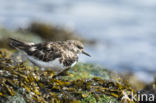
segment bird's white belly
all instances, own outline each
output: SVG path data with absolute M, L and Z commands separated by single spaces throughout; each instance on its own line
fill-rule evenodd
M 64 66 L 62 62 L 61 64 L 59 61 L 59 58 L 56 59 L 52 61 L 46 62 L 36 59 L 31 56 L 27 56 L 29 57 L 27 58 L 35 64 L 41 67 L 46 68 L 50 68 L 55 71 L 61 71 L 67 68 L 67 67 Z
M 62 65 L 64 64 L 59 62 L 59 58 L 56 58 L 56 59 L 52 61 L 46 62 L 36 59 L 35 58 L 31 56 L 27 56 L 29 60 L 38 66 L 45 68 L 50 68 L 54 71 L 56 72 L 60 72 L 68 68 L 69 67 Z M 75 65 L 76 63 L 75 61 L 71 66 L 71 67 Z

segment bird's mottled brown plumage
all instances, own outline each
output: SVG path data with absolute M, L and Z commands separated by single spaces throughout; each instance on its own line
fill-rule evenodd
M 57 59 L 55 58 L 60 58 L 59 61 L 60 59 L 60 63 L 62 63 L 66 66 L 70 66 L 74 61 L 78 61 L 78 58 L 77 53 L 73 52 L 75 51 L 69 50 L 69 48 L 68 44 L 67 44 L 63 42 L 57 41 L 59 42 L 51 42 L 45 43 L 41 43 L 34 45 L 29 46 L 31 47 L 26 47 L 25 50 L 26 53 L 31 56 L 35 57 L 35 58 L 40 60 L 43 61 L 47 62 Z
M 10 44 L 11 46 L 21 50 L 25 52 L 27 55 L 32 57 L 36 59 L 37 60 L 44 61 L 42 62 L 47 62 L 55 60 L 56 58 L 60 58 L 59 59 L 60 64 L 62 64 L 66 67 L 70 67 L 74 62 L 78 61 L 78 54 L 82 52 L 83 53 L 83 45 L 80 41 L 74 40 L 61 41 L 51 42 L 40 43 L 36 44 L 30 43 L 26 43 L 10 38 Z M 87 53 L 86 54 L 86 55 L 90 56 Z M 85 55 L 85 51 L 84 53 Z

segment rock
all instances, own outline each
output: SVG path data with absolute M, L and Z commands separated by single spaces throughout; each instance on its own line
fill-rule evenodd
M 16 91 L 16 95 L 14 96 L 9 96 L 7 97 L 7 101 L 3 101 L 3 103 L 26 103 L 25 98 L 24 100 L 24 96 L 17 92 Z
M 125 74 L 121 74 L 120 77 L 122 78 L 123 82 L 126 82 L 124 83 L 128 82 L 130 84 L 128 85 L 132 85 L 130 86 L 136 90 L 139 90 L 144 88 L 146 85 L 147 84 L 139 80 L 137 76 L 132 73 L 123 73 Z
M 11 51 L 4 50 L 0 50 L 0 80 L 1 78 L 0 85 L 0 100 L 3 101 L 9 101 L 7 102 L 13 101 L 18 102 L 20 99 L 23 103 L 26 102 L 39 102 L 43 103 L 56 102 L 63 102 L 67 103 L 72 102 L 77 103 L 79 102 L 86 103 L 90 102 L 95 103 L 100 103 L 107 102 L 118 103 L 121 99 L 124 96 L 122 92 L 124 91 L 128 94 L 130 92 L 134 92 L 134 90 L 127 86 L 122 84 L 120 81 L 115 80 L 115 78 L 114 73 L 103 68 L 99 66 L 96 66 L 92 64 L 84 64 L 80 63 L 70 70 L 70 74 L 65 77 L 63 76 L 59 78 L 53 78 L 54 74 L 55 73 L 51 70 L 41 70 L 37 67 L 33 67 L 28 65 L 24 62 L 19 62 L 13 63 L 17 59 L 12 60 L 14 53 L 8 53 Z M 19 92 L 19 89 L 23 90 Z M 11 54 L 13 55 L 7 55 L 9 54 L 7 53 Z
M 149 84 L 148 84 L 142 89 L 138 91 L 138 93 L 140 97 L 140 102 L 138 103 L 156 103 L 156 96 L 155 98 L 156 94 L 156 77 L 155 80 L 153 83 Z M 143 96 L 144 95 L 146 96 Z M 152 96 L 153 96 L 153 97 L 152 98 Z
M 45 24 L 45 23 L 34 22 L 27 28 L 22 30 L 22 29 L 20 30 L 24 31 L 28 31 L 32 33 L 36 33 L 34 34 L 38 35 L 46 41 L 59 41 L 70 40 L 74 39 L 72 40 L 79 40 L 86 43 L 90 44 L 94 44 L 96 42 L 93 40 L 88 40 L 82 37 L 77 35 L 72 31 L 68 29 L 63 28 L 54 26 L 52 25 Z
M 75 36 L 74 33 L 66 29 L 61 28 L 50 25 L 47 24 L 34 22 L 35 23 L 33 23 L 26 29 L 29 31 L 38 35 L 43 38 L 47 40 L 51 40 L 53 41 L 60 40 L 64 41 L 62 40 L 75 39 L 80 39 L 80 38 Z

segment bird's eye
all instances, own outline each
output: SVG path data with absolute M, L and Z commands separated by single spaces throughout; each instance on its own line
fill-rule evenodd
M 83 47 L 78 45 L 77 46 L 79 49 L 83 49 Z

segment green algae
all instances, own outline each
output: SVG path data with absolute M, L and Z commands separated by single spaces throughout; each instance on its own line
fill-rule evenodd
M 118 103 L 120 102 L 115 99 L 115 98 L 105 95 L 100 96 L 100 97 L 98 100 L 97 97 L 95 95 L 91 94 L 89 94 L 85 99 L 80 102 L 81 103 Z
M 130 88 L 131 87 L 127 85 L 123 85 L 121 82 L 117 81 L 111 79 L 112 75 L 109 71 L 107 76 L 106 74 L 106 70 L 100 69 L 94 70 L 95 66 L 88 64 L 82 64 L 84 65 L 79 64 L 69 71 L 70 73 L 68 76 L 60 78 L 53 78 L 54 74 L 55 73 L 51 70 L 41 70 L 37 67 L 32 67 L 27 65 L 27 63 L 23 62 L 14 62 L 12 58 L 13 54 L 9 52 L 6 50 L 0 50 L 0 83 L 0 102 L 2 102 L 2 100 L 7 100 L 10 98 L 17 97 L 19 94 L 26 102 L 30 103 L 34 102 L 47 103 L 80 103 L 78 102 L 87 103 L 102 103 L 106 101 L 110 101 L 113 103 L 118 103 L 121 99 L 124 96 L 123 91 L 127 92 L 134 92 L 134 90 Z M 102 71 L 103 70 L 103 72 L 98 73 L 98 71 Z M 85 75 L 84 77 L 82 76 Z M 101 76 L 99 77 L 96 76 Z
M 71 80 L 81 79 L 84 78 L 82 79 L 97 77 L 101 77 L 102 79 L 109 80 L 113 80 L 117 81 L 119 79 L 119 75 L 118 77 L 117 73 L 114 73 L 98 65 L 92 64 L 86 63 L 88 64 L 82 63 L 77 63 L 74 67 L 69 70 L 70 73 L 69 76 L 63 77 L 64 79 Z

